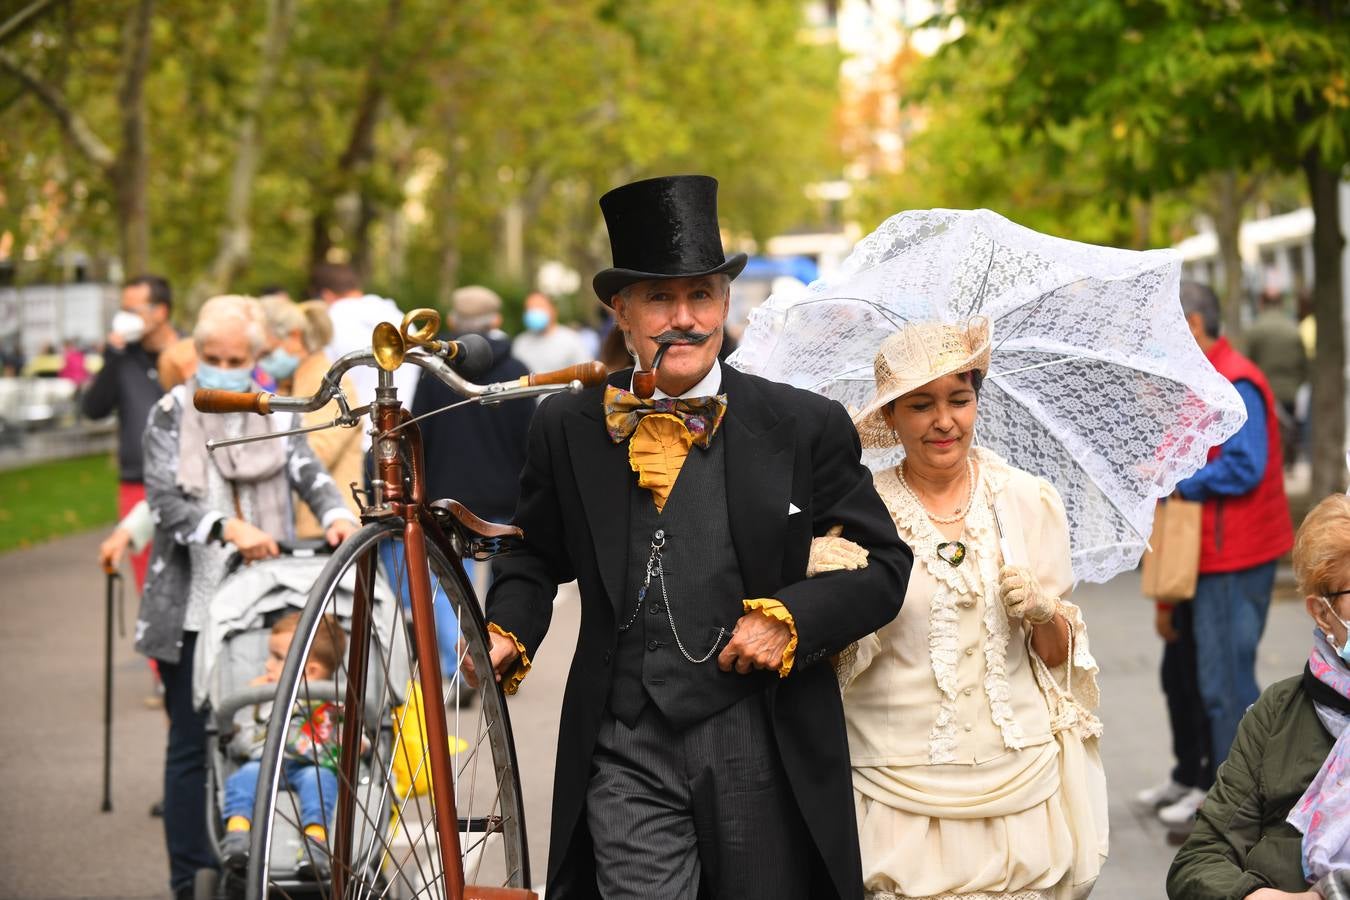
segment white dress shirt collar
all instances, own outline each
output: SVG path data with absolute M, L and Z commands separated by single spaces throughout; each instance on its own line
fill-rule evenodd
M 702 379 L 688 390 L 676 397 L 672 398 L 658 387 L 653 395 L 653 399 L 680 399 L 716 396 L 720 391 L 722 379 L 720 364 L 720 360 L 714 359 L 712 366 Z M 630 379 L 630 392 L 633 386 Z

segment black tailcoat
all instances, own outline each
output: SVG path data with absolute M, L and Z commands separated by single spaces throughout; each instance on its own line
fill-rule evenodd
M 827 657 L 892 620 L 900 609 L 912 560 L 860 459 L 860 441 L 842 405 L 816 395 L 722 366 L 722 384 L 729 406 L 715 440 L 725 441 L 726 493 L 731 529 L 747 598 L 777 598 L 791 611 L 799 639 L 792 673 L 767 687 L 766 698 L 785 770 L 814 842 L 819 871 L 811 895 L 852 900 L 863 893 L 843 711 L 836 679 Z M 627 570 L 629 491 L 638 490 L 625 444 L 612 443 L 604 425 L 603 386 L 547 399 L 534 414 L 515 521 L 526 533 L 522 549 L 495 561 L 495 581 L 487 599 L 487 618 L 515 635 L 532 654 L 546 635 L 557 585 L 577 579 L 583 618 L 563 702 L 553 800 L 547 892 L 551 900 L 596 897 L 593 853 L 583 806 L 596 736 L 607 701 L 621 610 L 629 610 L 634 599 L 624 595 Z M 811 539 L 840 524 L 844 536 L 870 551 L 867 568 L 804 578 Z M 628 387 L 631 369 L 612 375 L 610 383 Z M 810 848 L 764 848 L 763 852 L 810 853 Z

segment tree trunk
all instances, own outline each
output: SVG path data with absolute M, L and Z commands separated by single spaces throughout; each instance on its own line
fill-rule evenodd
M 1314 148 L 1306 154 L 1303 163 L 1314 215 L 1313 246 L 1313 308 L 1317 329 L 1316 359 L 1312 377 L 1311 432 L 1312 496 L 1314 500 L 1342 490 L 1346 483 L 1345 434 L 1345 339 L 1343 313 L 1342 254 L 1345 242 L 1340 230 L 1338 171 L 1326 165 Z
M 230 282 L 247 262 L 251 251 L 250 207 L 261 154 L 258 119 L 271 94 L 288 40 L 292 8 L 290 0 L 268 0 L 259 71 L 252 92 L 245 102 L 236 137 L 236 155 L 227 196 L 226 217 L 216 255 L 207 270 L 193 286 L 188 295 L 188 309 L 194 311 L 208 298 L 227 289 Z
M 1243 192 L 1239 189 L 1236 171 L 1229 170 L 1217 174 L 1213 179 L 1210 210 L 1214 222 L 1215 232 L 1224 273 L 1221 297 L 1223 329 L 1231 341 L 1237 342 L 1242 332 L 1243 275 L 1240 248 L 1240 232 L 1244 203 Z
M 1151 199 L 1140 199 L 1131 200 L 1130 209 L 1132 228 L 1132 239 L 1131 248 L 1139 250 L 1146 250 L 1152 247 L 1151 235 L 1154 215 L 1153 203 Z
M 372 163 L 375 155 L 375 132 L 383 105 L 386 61 L 386 47 L 397 27 L 402 9 L 402 0 L 390 0 L 379 38 L 372 44 L 372 51 L 367 62 L 364 86 L 356 110 L 347 144 L 339 159 L 332 181 L 318 186 L 321 194 L 316 200 L 312 231 L 311 264 L 316 265 L 325 261 L 332 244 L 330 229 L 333 212 L 333 200 L 348 194 L 357 187 L 356 180 Z M 369 201 L 361 191 L 357 224 L 373 213 L 367 209 Z M 367 249 L 359 246 L 361 267 L 366 264 Z
M 138 0 L 124 27 L 123 81 L 118 98 L 122 136 L 122 142 L 110 174 L 113 184 L 123 267 L 127 276 L 133 277 L 148 270 L 150 254 L 150 234 L 147 201 L 148 156 L 146 142 L 144 86 L 150 55 L 153 0 Z
M 443 232 L 440 255 L 439 278 L 437 289 L 437 301 L 439 307 L 447 317 L 453 317 L 452 299 L 454 291 L 459 287 L 459 274 L 461 262 L 458 239 L 454 227 L 449 227 Z
M 519 198 L 512 198 L 503 209 L 501 223 L 501 258 L 500 274 L 515 285 L 525 281 L 524 241 L 524 211 Z
M 364 283 L 370 279 L 373 273 L 373 263 L 371 251 L 371 227 L 376 218 L 377 211 L 374 202 L 366 190 L 359 190 L 356 199 L 356 218 L 351 230 L 350 249 L 350 262 Z
M 29 23 L 29 19 L 35 19 L 57 0 L 34 0 L 30 5 L 12 15 L 9 19 L 0 24 L 0 42 L 4 42 L 14 35 L 22 28 Z

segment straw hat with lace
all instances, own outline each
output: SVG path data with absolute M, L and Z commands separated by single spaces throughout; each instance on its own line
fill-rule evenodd
M 991 326 L 988 318 L 972 317 L 965 325 L 931 322 L 910 324 L 883 341 L 874 360 L 875 396 L 853 419 L 865 448 L 889 448 L 899 444 L 898 438 L 883 416 L 885 407 L 894 400 L 945 375 L 977 371 L 983 376 L 988 371 L 991 353 Z

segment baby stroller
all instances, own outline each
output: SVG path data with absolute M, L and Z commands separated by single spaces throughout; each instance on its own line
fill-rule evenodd
M 266 722 L 276 685 L 249 683 L 264 671 L 272 626 L 277 620 L 304 607 L 311 587 L 328 559 L 329 548 L 321 541 L 281 543 L 281 557 L 244 566 L 236 556 L 210 603 L 207 623 L 200 633 L 194 663 L 194 703 L 208 715 L 207 827 L 221 864 L 222 818 L 226 780 L 259 749 L 251 739 L 253 726 Z M 296 802 L 291 806 L 297 815 L 277 817 L 270 846 L 273 861 L 295 861 L 289 872 L 282 866 L 277 883 L 289 896 L 318 895 L 322 888 L 302 869 L 304 840 Z M 390 703 L 367 702 L 363 730 L 372 745 L 388 746 L 392 727 Z M 387 639 L 395 622 L 393 594 L 382 579 L 376 583 L 374 624 L 386 647 L 401 647 L 402 642 Z M 194 890 L 198 900 L 242 895 L 242 886 L 212 870 L 201 870 Z M 342 703 L 347 688 L 339 675 L 330 685 L 312 685 L 312 701 Z M 385 815 L 361 823 L 355 836 L 359 846 L 385 841 L 384 835 L 374 833 L 378 823 L 389 822 Z M 332 611 L 345 631 L 350 628 L 352 591 L 348 588 L 336 596 Z M 391 687 L 406 683 L 408 662 L 393 655 L 387 677 Z M 366 686 L 366 698 L 387 698 L 384 670 L 373 672 Z M 381 754 L 369 751 L 362 763 L 363 774 L 371 757 Z

